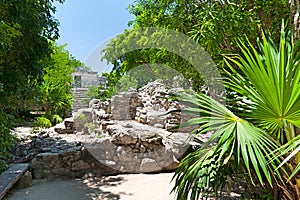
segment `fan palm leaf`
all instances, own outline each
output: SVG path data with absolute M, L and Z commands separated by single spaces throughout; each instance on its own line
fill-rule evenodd
M 282 28 L 280 47 L 276 48 L 273 41 L 265 35 L 263 38 L 263 43 L 259 43 L 260 50 L 256 50 L 250 43 L 248 45 L 241 43 L 240 47 L 244 55 L 236 57 L 227 57 L 226 62 L 230 70 L 226 72 L 229 76 L 226 82 L 226 86 L 230 88 L 249 99 L 255 105 L 251 111 L 247 113 L 246 117 L 252 121 L 257 125 L 263 128 L 273 134 L 275 138 L 283 144 L 287 141 L 295 137 L 295 133 L 291 130 L 289 131 L 290 126 L 300 127 L 300 67 L 300 53 L 299 48 L 295 47 L 289 40 L 290 36 Z M 243 73 L 238 72 L 234 67 L 235 64 Z
M 195 106 L 185 109 L 189 112 L 203 114 L 198 118 L 191 119 L 187 122 L 189 125 L 200 124 L 201 129 L 200 133 L 205 133 L 211 131 L 215 132 L 208 141 L 201 148 L 190 154 L 182 161 L 174 177 L 176 184 L 174 190 L 177 194 L 177 199 L 197 199 L 205 196 L 212 192 L 217 193 L 220 188 L 222 188 L 227 181 L 226 177 L 232 175 L 234 172 L 243 171 L 247 173 L 247 177 L 254 183 L 254 179 L 258 178 L 259 182 L 263 185 L 265 185 L 264 181 L 267 180 L 268 184 L 272 185 L 275 178 L 274 171 L 280 177 L 278 168 L 279 160 L 273 160 L 273 162 L 268 164 L 268 160 L 275 156 L 274 151 L 278 146 L 274 140 L 262 129 L 256 127 L 247 121 L 240 118 L 234 114 L 224 106 L 206 95 L 200 94 L 193 96 L 184 96 L 184 102 Z M 254 172 L 254 178 L 252 172 Z
M 263 186 L 273 186 L 277 183 L 281 189 L 284 181 L 288 175 L 289 168 L 285 168 L 287 163 L 295 163 L 293 158 L 299 156 L 299 143 L 300 139 L 297 135 L 296 128 L 300 128 L 300 55 L 299 46 L 293 45 L 289 32 L 287 34 L 283 27 L 278 48 L 268 35 L 263 34 L 262 42 L 258 42 L 259 50 L 249 43 L 240 42 L 242 55 L 236 55 L 226 56 L 225 62 L 229 68 L 224 73 L 228 75 L 224 82 L 226 87 L 241 97 L 233 104 L 239 107 L 242 103 L 247 105 L 240 108 L 239 117 L 224 106 L 206 95 L 198 94 L 192 97 L 183 96 L 184 102 L 194 106 L 187 109 L 191 113 L 201 115 L 187 122 L 188 125 L 201 124 L 200 134 L 211 131 L 215 132 L 206 144 L 183 159 L 174 177 L 176 183 L 173 190 L 177 192 L 177 199 L 197 199 L 215 191 L 216 195 L 219 189 L 225 184 L 228 176 L 239 172 L 244 173 L 253 182 L 258 182 Z M 299 160 L 296 159 L 296 166 L 290 177 L 295 176 L 300 170 Z

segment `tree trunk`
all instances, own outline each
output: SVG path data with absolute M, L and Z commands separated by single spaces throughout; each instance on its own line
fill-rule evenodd
M 299 41 L 300 37 L 300 20 L 299 16 L 300 10 L 300 0 L 289 0 L 290 6 L 290 19 L 292 27 L 293 41 Z

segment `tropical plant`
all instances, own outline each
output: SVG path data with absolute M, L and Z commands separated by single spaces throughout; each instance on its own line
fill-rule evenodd
M 149 41 L 153 43 L 152 38 L 146 37 L 137 37 L 137 31 L 143 28 L 152 27 L 173 30 L 188 36 L 193 39 L 207 51 L 219 68 L 222 67 L 223 58 L 221 53 L 240 53 L 237 42 L 238 38 L 246 42 L 245 34 L 250 41 L 254 43 L 262 28 L 269 30 L 270 34 L 277 40 L 280 29 L 281 19 L 288 19 L 290 11 L 289 2 L 285 0 L 252 1 L 246 0 L 233 0 L 227 1 L 205 0 L 134 0 L 128 8 L 129 12 L 135 17 L 129 24 L 132 29 L 126 30 L 115 38 L 111 40 L 105 49 L 104 58 L 114 66 L 111 72 L 105 75 L 108 81 L 107 85 L 109 92 L 105 92 L 104 95 L 111 94 L 114 89 L 116 82 L 134 68 L 141 66 L 147 71 L 147 64 L 159 63 L 163 66 L 169 66 L 184 76 L 185 79 L 190 81 L 194 90 L 198 91 L 203 84 L 201 75 L 194 67 L 191 63 L 179 56 L 163 49 L 153 48 L 142 48 L 130 51 L 126 51 L 126 47 L 134 40 L 133 47 L 137 44 L 145 44 Z
M 44 68 L 43 81 L 40 87 L 40 94 L 39 98 L 46 112 L 45 117 L 49 119 L 54 123 L 60 121 L 55 115 L 57 115 L 63 118 L 69 116 L 71 112 L 72 100 L 72 95 L 71 91 L 72 85 L 72 74 L 76 66 L 80 66 L 82 64 L 74 58 L 65 48 L 66 44 L 58 46 L 52 43 L 52 49 L 53 51 L 50 58 L 43 61 L 45 66 Z
M 241 55 L 233 55 L 225 56 L 225 62 L 228 68 L 224 82 L 226 87 L 235 94 L 236 98 L 230 100 L 238 112 L 238 116 L 224 106 L 213 99 L 203 94 L 197 94 L 192 97 L 185 97 L 185 102 L 195 106 L 186 109 L 193 113 L 200 113 L 200 117 L 189 121 L 188 125 L 200 124 L 202 128 L 199 133 L 215 132 L 206 144 L 182 160 L 174 177 L 176 181 L 174 189 L 177 193 L 177 199 L 197 199 L 213 192 L 217 196 L 221 194 L 217 193 L 225 186 L 230 184 L 230 177 L 234 180 L 242 176 L 252 184 L 259 183 L 264 188 L 271 191 L 272 188 L 278 188 L 273 190 L 274 197 L 282 199 L 300 199 L 299 184 L 297 187 L 297 177 L 299 181 L 299 150 L 300 136 L 296 131 L 300 126 L 300 57 L 299 46 L 294 44 L 291 40 L 291 35 L 282 28 L 280 40 L 279 49 L 268 35 L 263 34 L 263 41 L 258 43 L 258 50 L 249 42 L 240 42 Z
M 45 0 L 41 1 L 37 0 L 15 1 L 0 1 L 0 86 L 0 107 L 4 109 L 6 112 L 19 114 L 19 112 L 27 109 L 27 101 L 32 100 L 36 96 L 32 94 L 41 80 L 41 74 L 43 67 L 41 60 L 49 57 L 51 52 L 51 45 L 49 45 L 49 41 L 54 41 L 59 38 L 58 27 L 59 23 L 53 16 L 56 10 L 55 3 L 63 3 L 63 0 Z
M 32 127 L 37 127 L 46 128 L 50 128 L 52 125 L 51 121 L 48 119 L 44 117 L 37 117 L 35 121 L 33 122 Z
M 51 47 L 48 41 L 54 41 L 59 37 L 58 28 L 59 23 L 53 16 L 56 10 L 55 3 L 63 3 L 65 0 L 30 0 L 22 1 L 13 0 L 9 1 L 0 1 L 0 97 L 0 172 L 5 166 L 4 161 L 9 154 L 9 149 L 16 138 L 10 134 L 10 130 L 15 126 L 14 122 L 18 121 L 20 117 L 29 107 L 28 105 L 36 100 L 36 89 L 41 81 L 41 74 L 43 70 L 43 65 L 40 61 L 49 57 L 51 53 Z
M 13 115 L 11 115 L 7 113 L 4 112 L 2 108 L 0 108 L 0 173 L 4 170 L 5 170 L 7 166 L 6 163 L 6 159 L 10 156 L 10 152 L 9 151 L 13 143 L 17 142 L 17 138 L 11 134 L 10 135 L 12 127 L 13 129 L 14 123 Z

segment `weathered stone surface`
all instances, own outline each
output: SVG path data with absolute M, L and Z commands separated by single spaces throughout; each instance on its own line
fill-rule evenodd
M 85 170 L 90 168 L 90 165 L 85 162 L 81 160 L 80 160 L 78 161 L 77 161 L 73 163 L 72 162 L 71 170 L 75 170 L 73 171 L 80 170 Z
M 119 159 L 119 161 L 123 162 L 132 161 L 132 153 L 130 147 L 123 147 L 119 146 L 117 149 L 117 155 Z
M 54 128 L 55 132 L 56 132 L 60 134 L 74 134 L 74 130 L 72 129 L 58 128 Z
M 69 130 L 73 130 L 74 128 L 74 119 L 72 118 L 66 118 L 64 121 L 65 128 Z
M 99 109 L 100 107 L 100 102 L 102 102 L 98 99 L 94 99 L 90 100 L 89 104 L 89 108 L 95 109 Z
M 156 124 L 164 124 L 166 120 L 166 114 L 165 116 L 166 112 L 165 111 L 161 112 L 163 111 L 158 111 L 152 110 L 147 113 L 147 124 L 148 124 L 152 126 L 154 126 Z
M 35 178 L 46 178 L 61 177 L 66 178 L 83 176 L 87 173 L 92 172 L 95 174 L 108 175 L 114 175 L 117 171 L 101 163 L 90 154 L 90 152 L 83 148 L 78 155 L 78 151 L 70 151 L 66 153 L 54 154 L 40 154 L 34 159 L 30 162 L 30 167 L 34 174 L 33 174 Z
M 111 109 L 112 119 L 117 120 L 127 120 L 134 119 L 136 114 L 136 107 L 140 105 L 138 94 L 137 92 L 123 92 L 119 94 L 112 97 L 111 102 Z
M 150 172 L 157 172 L 161 170 L 161 169 L 158 165 L 156 161 L 153 159 L 148 158 L 144 158 L 141 162 L 140 168 L 140 172 L 145 172 L 143 173 Z
M 138 141 L 138 136 L 137 134 L 133 132 L 134 133 L 123 132 L 123 130 L 120 130 L 116 131 L 116 133 L 112 134 L 112 143 L 120 145 L 128 145 L 133 144 L 135 145 Z
M 89 122 L 92 122 L 93 110 L 90 108 L 86 108 L 88 109 L 79 109 L 77 113 L 75 114 L 74 119 L 74 128 L 75 130 L 80 132 L 83 131 L 84 127 L 85 127 L 84 125 Z
M 25 172 L 23 176 L 21 178 L 16 184 L 14 187 L 16 189 L 21 189 L 31 187 L 33 185 L 32 176 L 30 172 L 28 171 L 26 172 Z

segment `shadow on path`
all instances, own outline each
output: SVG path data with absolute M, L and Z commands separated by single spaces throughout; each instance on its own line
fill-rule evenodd
M 70 180 L 66 180 L 58 181 L 60 180 L 53 181 L 39 180 L 35 180 L 33 187 L 13 191 L 6 199 L 11 200 L 48 200 L 92 200 L 117 200 L 121 199 L 120 194 L 110 192 L 105 190 L 105 188 L 110 187 L 115 187 L 125 182 L 124 178 L 116 177 L 93 177 L 93 178 Z M 124 195 L 130 195 L 129 193 Z
M 173 173 L 166 173 L 164 174 L 131 174 L 102 177 L 90 177 L 82 179 L 55 181 L 50 182 L 39 180 L 33 187 L 25 189 L 14 191 L 8 199 L 11 200 L 74 200 L 174 200 L 175 198 L 174 194 L 169 194 L 174 184 L 170 183 Z

